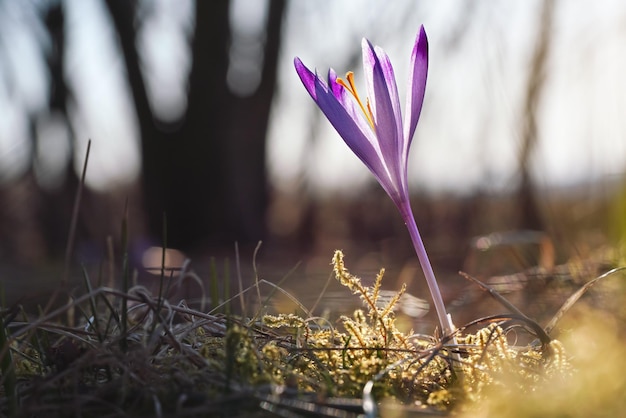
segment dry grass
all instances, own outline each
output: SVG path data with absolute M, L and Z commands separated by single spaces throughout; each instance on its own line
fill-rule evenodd
M 269 298 L 262 298 L 260 293 L 285 292 L 279 286 L 262 280 L 234 295 L 211 295 L 213 309 L 209 311 L 186 307 L 184 301 L 174 305 L 165 298 L 169 281 L 164 279 L 157 296 L 140 286 L 121 290 L 104 287 L 92 288 L 89 277 L 85 276 L 85 292 L 56 310 L 29 317 L 17 306 L 3 310 L 0 408 L 3 414 L 19 416 L 330 416 L 399 416 L 456 414 L 491 416 L 548 416 L 562 410 L 569 416 L 598 416 L 597 411 L 623 411 L 622 393 L 626 383 L 621 371 L 625 367 L 619 315 L 611 319 L 595 310 L 575 311 L 570 315 L 579 321 L 566 323 L 563 344 L 547 335 L 540 326 L 519 312 L 479 319 L 457 330 L 456 345 L 450 336 L 421 335 L 397 329 L 394 308 L 404 289 L 391 300 L 379 298 L 383 269 L 370 288 L 346 270 L 340 251 L 333 258 L 335 277 L 363 301 L 363 308 L 336 321 L 310 315 L 303 306 L 294 314 L 266 315 Z M 259 298 L 261 309 L 247 316 L 231 314 L 231 305 L 245 297 Z M 181 271 L 177 281 L 192 273 Z M 531 341 L 519 347 L 515 341 Z

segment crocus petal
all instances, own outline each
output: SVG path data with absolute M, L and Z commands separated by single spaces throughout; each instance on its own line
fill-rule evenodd
M 353 98 L 346 90 L 344 86 L 337 82 L 337 75 L 331 68 L 328 73 L 328 83 L 333 95 L 340 103 L 365 136 L 370 144 L 375 149 L 377 154 L 380 154 L 380 150 L 377 138 L 369 123 L 362 113 L 362 111 Z M 351 149 L 359 145 L 358 143 L 353 144 L 351 139 L 347 139 L 342 136 Z
M 407 170 L 409 150 L 421 110 L 424 95 L 428 62 L 428 48 L 426 35 L 422 25 L 417 36 L 412 53 L 404 122 L 402 118 L 396 81 L 393 68 L 387 55 L 380 47 L 374 46 L 366 39 L 362 40 L 363 62 L 368 98 L 368 105 L 373 121 L 373 129 L 363 111 L 343 85 L 337 82 L 337 77 L 333 70 L 329 70 L 328 81 L 324 81 L 319 75 L 309 70 L 297 57 L 293 62 L 306 89 L 349 147 L 370 170 L 398 207 L 408 198 Z
M 424 97 L 427 77 L 428 63 L 428 40 L 423 26 L 421 26 L 412 51 L 405 111 L 404 135 L 406 143 L 403 153 L 408 157 L 408 151 L 413 138 L 420 115 Z
M 302 62 L 297 56 L 294 60 L 294 64 L 297 73 L 306 89 L 315 101 L 316 100 L 315 91 L 315 86 L 317 75 L 310 71 Z
M 364 116 L 357 111 L 352 101 L 345 92 L 343 87 L 336 82 L 336 76 L 333 71 L 329 71 L 329 79 L 330 87 L 317 75 L 312 72 L 300 61 L 297 57 L 294 61 L 296 70 L 306 89 L 332 125 L 349 147 L 376 177 L 389 193 L 389 178 L 385 176 L 386 170 L 381 159 L 375 136 Z
M 376 129 L 382 155 L 390 176 L 395 184 L 395 192 L 391 197 L 395 202 L 402 190 L 398 187 L 404 182 L 400 179 L 405 168 L 401 166 L 401 153 L 403 146 L 402 120 L 396 82 L 394 72 L 389 59 L 382 49 L 375 47 L 368 41 L 364 39 L 362 43 L 363 59 L 367 89 Z

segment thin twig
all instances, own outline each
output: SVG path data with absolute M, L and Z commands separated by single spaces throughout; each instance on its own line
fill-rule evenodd
M 61 286 L 67 285 L 69 278 L 69 274 L 71 259 L 73 253 L 75 240 L 77 221 L 78 221 L 79 211 L 84 186 L 90 151 L 91 143 L 91 139 L 89 139 L 87 145 L 81 178 L 79 183 L 74 202 L 71 221 L 68 235 L 68 239 L 65 256 L 64 269 L 61 281 Z
M 539 339 L 544 343 L 552 341 L 548 334 L 538 323 L 527 316 L 494 289 L 491 287 L 483 283 L 479 280 L 464 272 L 459 272 L 460 275 L 470 281 L 478 285 L 480 289 L 487 292 L 492 297 L 512 313 L 524 319 L 527 323 L 534 324 L 532 328 L 537 332 Z
M 588 282 L 584 285 L 577 291 L 569 297 L 546 326 L 544 329 L 549 334 L 554 328 L 558 322 L 563 316 L 583 295 L 586 291 L 600 280 L 621 271 L 626 270 L 626 267 L 621 267 L 615 268 L 595 278 Z

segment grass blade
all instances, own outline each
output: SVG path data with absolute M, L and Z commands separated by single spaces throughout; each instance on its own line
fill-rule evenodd
M 577 291 L 569 297 L 557 312 L 544 329 L 549 334 L 554 328 L 558 322 L 563 316 L 584 294 L 590 288 L 600 280 L 605 278 L 618 272 L 626 270 L 626 267 L 619 267 L 611 270 L 595 278 L 588 282 L 584 285 Z

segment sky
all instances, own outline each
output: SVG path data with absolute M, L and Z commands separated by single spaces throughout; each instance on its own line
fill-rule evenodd
M 507 191 L 516 185 L 524 99 L 529 65 L 534 50 L 542 1 L 509 2 L 442 0 L 435 2 L 404 0 L 389 2 L 374 0 L 317 0 L 313 2 L 289 2 L 279 66 L 278 89 L 271 116 L 268 140 L 268 168 L 272 184 L 286 192 L 302 187 L 315 193 L 354 193 L 375 180 L 341 140 L 302 87 L 293 67 L 294 55 L 322 73 L 332 66 L 339 74 L 355 70 L 357 86 L 363 91 L 359 40 L 364 36 L 387 51 L 395 68 L 402 104 L 411 49 L 420 25 L 424 25 L 429 39 L 430 59 L 427 92 L 410 159 L 408 180 L 413 189 L 435 193 L 463 193 Z M 35 128 L 38 139 L 33 148 L 25 114 L 44 110 L 47 102 L 47 77 L 41 49 L 48 47 L 32 16 L 43 2 L 0 1 L 0 77 L 0 181 L 15 178 L 26 170 L 28 153 L 36 153 L 35 169 L 43 183 L 52 187 L 63 179 L 56 168 L 70 159 L 79 171 L 88 139 L 93 139 L 87 182 L 90 187 L 102 189 L 134 180 L 138 174 L 140 161 L 138 131 L 115 39 L 100 0 L 66 0 L 69 43 L 67 48 L 66 77 L 76 96 L 71 121 L 79 139 L 75 150 L 71 150 L 66 130 L 55 114 L 40 117 Z M 570 0 L 557 2 L 545 88 L 538 110 L 538 145 L 532 157 L 532 178 L 538 186 L 569 186 L 590 181 L 620 179 L 626 170 L 626 82 L 622 75 L 626 73 L 626 5 L 617 0 L 586 1 Z M 187 43 L 193 21 L 192 0 L 141 0 L 141 11 L 150 16 L 139 35 L 138 45 L 149 74 L 146 81 L 155 113 L 174 119 L 186 109 L 185 78 L 190 67 Z M 234 32 L 241 36 L 255 36 L 265 19 L 264 0 L 235 0 L 232 7 Z M 251 83 L 235 86 L 242 95 L 255 87 L 253 70 L 246 78 Z M 233 55 L 232 79 L 241 79 Z

